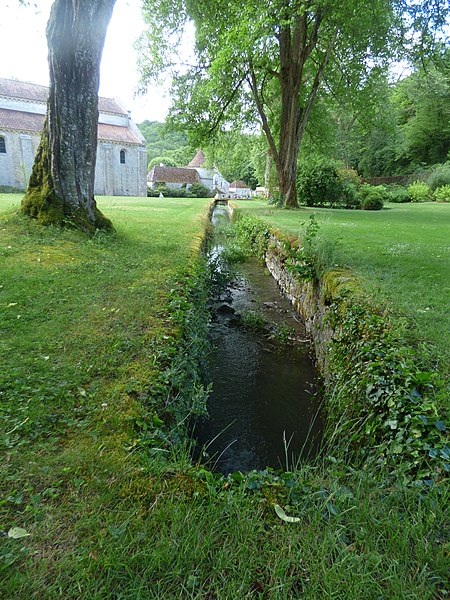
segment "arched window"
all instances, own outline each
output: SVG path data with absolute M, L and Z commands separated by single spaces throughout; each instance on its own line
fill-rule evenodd
M 126 162 L 126 152 L 123 148 L 121 151 L 120 149 L 120 164 L 125 164 Z
M 6 153 L 6 142 L 4 137 L 0 136 L 0 153 Z

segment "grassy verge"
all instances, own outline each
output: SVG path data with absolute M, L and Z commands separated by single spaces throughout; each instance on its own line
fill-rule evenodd
M 191 463 L 172 423 L 183 417 L 170 409 L 185 401 L 183 371 L 193 367 L 189 360 L 175 368 L 188 333 L 196 355 L 201 353 L 189 328 L 190 308 L 200 302 L 194 285 L 202 280 L 192 271 L 193 253 L 203 232 L 206 201 L 115 198 L 101 200 L 100 207 L 115 224 L 116 234 L 86 239 L 75 232 L 41 228 L 14 215 L 14 197 L 0 197 L 0 252 L 2 261 L 0 374 L 1 378 L 1 531 L 20 526 L 30 535 L 19 539 L 0 538 L 0 595 L 5 598 L 137 599 L 142 598 L 332 598 L 447 598 L 448 539 L 445 490 L 433 489 L 425 495 L 397 484 L 383 485 L 370 473 L 356 472 L 338 457 L 291 474 L 256 473 L 219 480 Z M 298 521 L 289 524 L 276 515 L 273 504 L 279 504 Z M 201 400 L 201 392 L 191 380 L 191 400 Z
M 312 213 L 319 224 L 321 237 L 329 243 L 332 252 L 328 259 L 344 267 L 348 266 L 362 278 L 369 295 L 408 318 L 412 343 L 431 341 L 436 348 L 432 359 L 438 362 L 441 372 L 448 369 L 450 358 L 450 314 L 448 310 L 450 259 L 450 205 L 434 203 L 414 204 L 392 204 L 382 211 L 354 211 L 335 209 L 300 209 L 293 212 L 269 206 L 261 201 L 238 203 L 241 208 L 266 220 L 285 231 L 301 237 L 304 231 L 303 224 Z

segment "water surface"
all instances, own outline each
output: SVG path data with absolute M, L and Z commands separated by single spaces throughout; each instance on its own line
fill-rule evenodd
M 199 420 L 194 429 L 194 436 L 198 442 L 198 452 L 211 469 L 227 474 L 237 470 L 245 472 L 254 469 L 260 470 L 268 467 L 290 469 L 301 459 L 313 456 L 317 451 L 321 435 L 322 423 L 318 411 L 319 403 L 317 378 L 311 354 L 311 346 L 305 338 L 305 331 L 290 303 L 281 293 L 275 281 L 264 267 L 252 260 L 239 267 L 238 275 L 215 303 L 215 313 L 210 333 L 213 348 L 209 358 L 209 377 L 212 384 L 212 392 L 208 400 L 208 417 Z M 263 315 L 268 324 L 263 331 L 252 331 L 243 324 L 243 317 L 249 312 Z M 280 325 L 285 332 L 288 328 L 296 342 L 288 346 L 281 345 L 271 339 Z M 227 208 L 219 206 L 215 209 L 212 220 L 214 225 L 223 225 L 228 219 Z M 217 236 L 210 250 L 210 256 L 217 259 L 226 244 L 222 236 Z

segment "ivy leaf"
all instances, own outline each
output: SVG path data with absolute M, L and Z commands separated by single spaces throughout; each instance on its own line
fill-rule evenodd
M 444 432 L 446 431 L 446 427 L 444 423 L 442 421 L 438 420 L 435 422 L 435 426 L 439 431 Z
M 274 507 L 276 513 L 279 518 L 284 521 L 289 523 L 293 523 L 300 522 L 300 518 L 296 517 L 287 516 L 283 508 L 277 504 L 275 504 Z
M 26 531 L 25 529 L 18 527 L 14 527 L 9 530 L 7 535 L 9 539 L 10 538 L 15 539 L 19 539 L 30 536 L 31 534 Z

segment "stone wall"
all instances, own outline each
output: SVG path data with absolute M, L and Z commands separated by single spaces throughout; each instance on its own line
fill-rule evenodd
M 327 377 L 326 357 L 329 344 L 335 332 L 326 324 L 326 317 L 328 309 L 325 303 L 327 296 L 325 282 L 302 281 L 292 275 L 284 265 L 282 245 L 276 234 L 272 234 L 270 239 L 269 246 L 265 256 L 265 262 L 268 269 L 280 287 L 304 322 L 308 336 L 312 339 L 315 350 L 316 359 L 318 368 L 323 375 Z
M 147 159 L 145 147 L 130 145 L 103 142 L 99 142 L 97 152 L 97 160 L 96 164 L 94 194 L 112 196 L 118 195 L 129 196 L 147 196 L 146 180 L 147 168 Z M 125 149 L 125 164 L 120 164 L 120 151 Z
M 0 129 L 0 135 L 5 139 L 6 149 L 6 153 L 0 153 L 0 185 L 13 187 L 24 190 L 26 188 L 40 140 L 40 134 L 34 135 L 9 131 Z
M 331 341 L 342 333 L 338 329 L 334 329 L 330 326 L 328 317 L 332 303 L 341 303 L 345 299 L 351 298 L 355 302 L 360 302 L 361 292 L 356 275 L 348 269 L 341 269 L 329 270 L 324 273 L 319 281 L 307 281 L 293 275 L 285 266 L 286 254 L 284 250 L 282 241 L 287 238 L 280 232 L 273 231 L 271 235 L 265 257 L 266 266 L 284 293 L 290 300 L 292 304 L 304 322 L 307 333 L 314 345 L 317 367 L 327 382 L 329 378 L 329 350 Z

